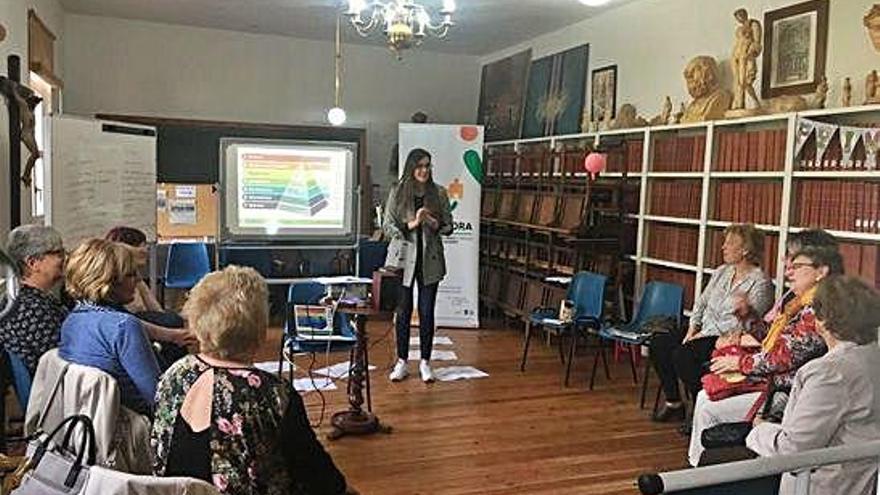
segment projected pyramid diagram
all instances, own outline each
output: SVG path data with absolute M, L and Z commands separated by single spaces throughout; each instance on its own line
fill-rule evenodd
M 313 176 L 311 174 L 307 174 L 304 181 L 298 180 L 295 176 L 288 185 L 279 199 L 278 205 L 278 209 L 291 212 L 313 216 L 328 206 L 327 196 Z

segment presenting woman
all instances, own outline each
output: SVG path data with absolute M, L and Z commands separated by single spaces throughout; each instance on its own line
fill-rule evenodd
M 432 351 L 434 331 L 434 314 L 438 285 L 447 272 L 441 235 L 450 235 L 453 230 L 452 217 L 446 190 L 434 182 L 431 171 L 431 156 L 426 150 L 418 148 L 409 152 L 401 178 L 391 191 L 386 204 L 383 225 L 385 232 L 393 242 L 402 242 L 405 250 L 405 265 L 403 276 L 401 296 L 396 316 L 396 331 L 398 359 L 390 375 L 391 381 L 400 381 L 408 377 L 407 362 L 409 351 L 410 318 L 413 307 L 412 286 L 418 284 L 418 310 L 420 325 L 420 376 L 425 383 L 434 381 L 434 375 L 429 363 Z

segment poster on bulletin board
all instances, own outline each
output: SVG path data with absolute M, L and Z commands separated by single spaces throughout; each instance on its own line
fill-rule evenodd
M 453 234 L 444 238 L 444 249 L 447 267 L 447 276 L 439 285 L 435 317 L 436 325 L 446 327 L 479 328 L 478 307 L 478 269 L 481 187 L 483 176 L 482 160 L 483 126 L 464 125 L 399 124 L 399 167 L 402 172 L 408 153 L 415 148 L 423 148 L 432 155 L 432 170 L 434 182 L 446 188 L 451 206 L 454 225 Z

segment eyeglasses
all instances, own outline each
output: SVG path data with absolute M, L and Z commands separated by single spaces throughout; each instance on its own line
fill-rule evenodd
M 793 271 L 803 267 L 808 267 L 815 268 L 816 264 L 812 262 L 793 262 L 789 264 L 788 264 L 787 268 Z

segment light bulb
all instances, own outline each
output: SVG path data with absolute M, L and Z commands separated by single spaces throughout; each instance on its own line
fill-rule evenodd
M 445 12 L 452 13 L 455 11 L 456 7 L 455 0 L 444 0 L 443 2 L 442 11 Z
M 612 0 L 578 0 L 583 4 L 589 6 L 596 7 L 604 5 L 610 2 Z
M 330 124 L 334 126 L 339 126 L 345 123 L 346 119 L 346 113 L 342 108 L 338 107 L 334 107 L 329 110 L 327 114 L 327 118 Z

